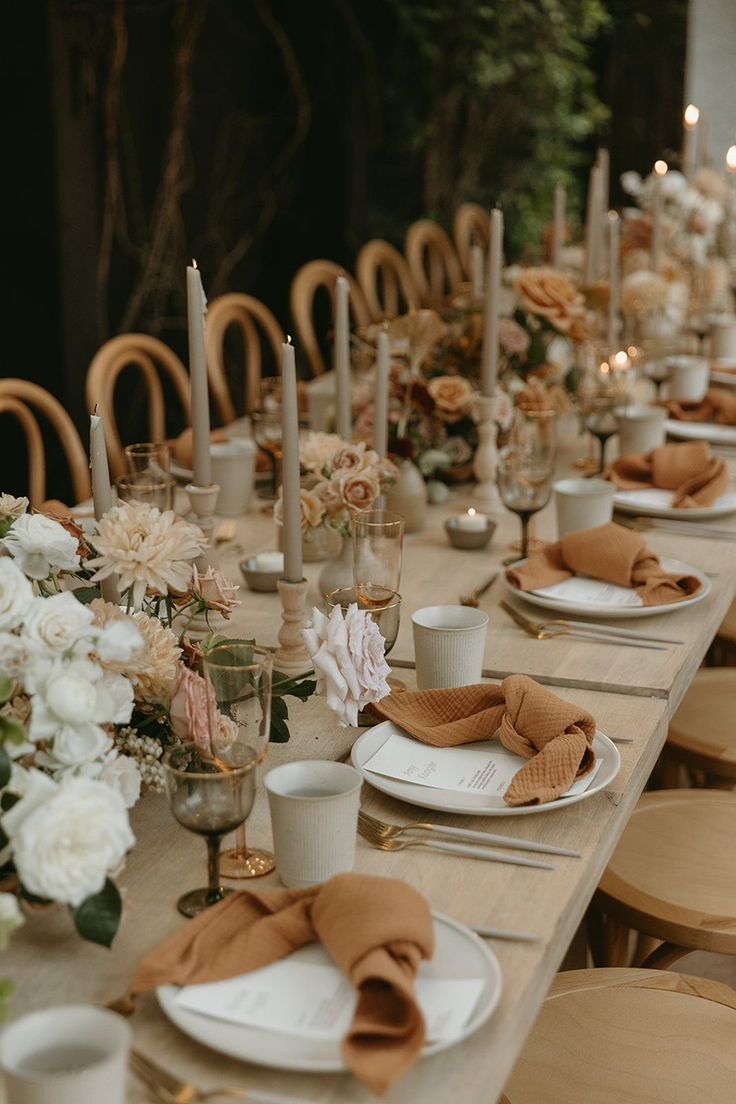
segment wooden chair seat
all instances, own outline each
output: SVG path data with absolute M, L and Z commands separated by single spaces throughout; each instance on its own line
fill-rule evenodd
M 736 849 L 732 844 L 736 812 L 736 793 L 718 790 L 684 789 L 647 792 L 641 797 L 602 878 L 594 900 L 595 909 L 622 926 L 664 942 L 642 964 L 665 967 L 693 949 L 736 955 Z
M 729 608 L 722 622 L 717 634 L 720 639 L 728 641 L 729 643 L 736 644 L 736 601 L 734 601 Z
M 389 319 L 420 307 L 420 296 L 415 286 L 407 261 L 391 244 L 379 238 L 365 244 L 357 255 L 356 264 L 356 273 L 373 321 Z
M 736 668 L 706 668 L 698 671 L 682 703 L 671 721 L 665 752 L 668 760 L 722 779 L 736 780 L 736 725 L 734 721 L 734 707 L 736 703 Z
M 477 203 L 468 202 L 463 204 L 457 209 L 453 222 L 453 236 L 458 255 L 461 261 L 467 279 L 472 279 L 471 246 L 477 244 L 486 252 L 490 234 L 490 221 L 489 212 Z
M 458 291 L 463 279 L 461 264 L 451 240 L 441 226 L 428 219 L 420 219 L 411 225 L 406 233 L 405 254 L 415 286 L 421 298 L 422 305 L 433 307 L 441 303 L 446 297 Z
M 628 969 L 566 971 L 557 976 L 503 1094 L 500 1104 L 696 1104 L 729 1104 L 736 1096 L 736 991 L 720 982 L 668 972 Z

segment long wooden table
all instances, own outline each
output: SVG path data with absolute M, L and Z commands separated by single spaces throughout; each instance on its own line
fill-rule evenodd
M 409 850 L 387 855 L 358 842 L 357 870 L 402 878 L 424 893 L 434 908 L 465 922 L 542 933 L 542 943 L 528 945 L 494 944 L 504 975 L 504 994 L 496 1014 L 472 1039 L 416 1066 L 385 1098 L 398 1104 L 456 1099 L 468 1104 L 492 1104 L 498 1097 L 610 855 L 664 743 L 669 715 L 681 699 L 732 598 L 736 574 L 730 545 L 662 534 L 650 538 L 656 550 L 714 573 L 712 595 L 698 606 L 641 623 L 655 631 L 681 637 L 686 643 L 660 653 L 563 640 L 538 642 L 522 634 L 497 607 L 502 590 L 498 582 L 481 603 L 490 615 L 486 666 L 491 677 L 522 671 L 560 688 L 561 696 L 587 707 L 607 734 L 633 736 L 633 743 L 619 745 L 623 769 L 607 791 L 566 809 L 505 820 L 434 815 L 436 821 L 526 836 L 581 850 L 583 859 L 554 859 L 554 873 Z M 15 937 L 2 966 L 18 985 L 12 1013 L 75 1000 L 107 1001 L 122 992 L 138 958 L 181 922 L 174 905 L 180 893 L 204 881 L 204 849 L 200 841 L 176 826 L 162 797 L 147 795 L 132 814 L 138 841 L 123 876 L 126 915 L 112 952 L 80 942 L 63 908 L 35 915 Z M 288 1074 L 230 1061 L 190 1041 L 165 1020 L 153 996 L 142 1000 L 133 1021 L 138 1046 L 177 1073 L 205 1086 L 229 1083 L 281 1091 L 324 1104 L 368 1101 L 374 1097 L 350 1076 Z M 407 539 L 403 583 L 403 628 L 392 657 L 412 662 L 410 612 L 419 606 L 457 599 L 489 576 L 517 535 L 516 517 L 502 517 L 492 547 L 481 554 L 450 550 L 441 527 L 444 517 L 472 503 L 472 492 L 462 492 L 448 506 L 432 508 L 426 530 Z M 291 706 L 292 742 L 272 748 L 267 767 L 295 758 L 343 758 L 356 732 L 339 728 L 320 697 Z M 278 595 L 257 595 L 243 588 L 243 602 L 227 630 L 275 643 L 280 610 Z M 257 511 L 238 523 L 235 542 L 221 551 L 221 567 L 235 579 L 240 557 L 274 547 L 273 521 Z M 363 800 L 369 811 L 397 823 L 421 818 L 420 812 L 364 786 Z M 247 829 L 252 844 L 269 845 L 271 835 L 262 787 Z M 550 509 L 539 518 L 539 535 L 555 536 Z M 138 1085 L 131 1082 L 130 1104 L 147 1099 Z M 313 585 L 321 565 L 306 565 Z M 414 675 L 408 669 L 400 673 L 409 683 Z M 258 885 L 278 883 L 273 875 Z

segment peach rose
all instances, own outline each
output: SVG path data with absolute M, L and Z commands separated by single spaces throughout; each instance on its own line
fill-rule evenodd
M 205 573 L 199 572 L 195 566 L 193 572 L 192 592 L 194 596 L 204 602 L 208 609 L 217 611 L 227 618 L 235 607 L 241 604 L 236 597 L 239 587 L 234 585 L 218 570 L 209 565 Z
M 463 416 L 469 412 L 473 391 L 471 384 L 463 376 L 448 376 L 433 377 L 428 383 L 428 389 L 436 405 L 437 411 L 444 420 L 451 423 L 459 421 Z
M 340 481 L 340 489 L 343 501 L 346 506 L 355 509 L 367 509 L 371 507 L 380 493 L 380 486 L 377 480 L 371 473 L 364 471 L 354 473 L 348 473 L 338 477 Z
M 586 316 L 584 299 L 567 276 L 552 268 L 540 267 L 521 269 L 515 281 L 515 288 L 521 308 L 547 320 L 561 333 L 571 336 L 571 331 L 581 332 Z
M 310 489 L 302 488 L 300 494 L 301 520 L 301 529 L 303 533 L 320 525 L 324 519 L 326 508 L 318 489 L 324 484 L 320 483 Z M 274 506 L 274 517 L 278 524 L 283 524 L 283 499 L 280 495 Z
M 339 435 L 320 432 L 310 432 L 300 445 L 300 462 L 305 469 L 312 472 L 321 472 L 328 464 L 337 451 L 346 444 Z
M 335 453 L 329 466 L 333 472 L 358 472 L 375 463 L 378 458 L 377 454 L 371 449 L 367 449 L 365 443 L 361 442 L 355 444 L 346 445 Z

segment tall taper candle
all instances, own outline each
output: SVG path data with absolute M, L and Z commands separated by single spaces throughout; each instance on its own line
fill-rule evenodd
M 295 351 L 290 342 L 282 344 L 282 464 L 284 576 L 288 582 L 296 583 L 301 581 L 303 575 L 302 554 L 300 464 L 299 455 L 299 432 Z
M 91 476 L 93 495 L 94 516 L 97 521 L 112 508 L 112 494 L 102 415 L 95 413 L 90 416 L 90 456 Z M 118 604 L 120 597 L 116 577 L 111 576 L 100 583 L 102 596 L 106 601 Z
M 336 281 L 335 300 L 335 332 L 334 360 L 336 391 L 336 431 L 343 440 L 350 441 L 352 437 L 352 410 L 350 354 L 349 303 L 349 285 L 345 276 L 338 276 Z
M 504 227 L 503 213 L 498 207 L 491 212 L 487 276 L 485 290 L 483 341 L 481 356 L 481 391 L 484 396 L 492 398 L 497 384 L 499 357 L 499 315 Z
M 551 257 L 552 265 L 556 268 L 561 267 L 565 239 L 566 219 L 566 185 L 560 182 L 555 185 L 554 198 L 554 206 L 553 229 Z
M 600 204 L 601 188 L 601 178 L 600 165 L 596 163 L 590 170 L 586 209 L 584 282 L 586 286 L 592 285 L 598 277 L 599 273 Z
M 610 154 L 607 148 L 603 147 L 598 150 L 597 159 L 600 177 L 599 187 L 598 244 L 597 270 L 596 277 L 601 278 L 607 274 L 608 260 L 608 220 L 610 185 Z
M 662 246 L 662 181 L 669 168 L 663 160 L 657 160 L 654 165 L 652 177 L 652 228 L 650 257 L 652 270 L 658 272 L 661 264 Z
M 386 457 L 388 450 L 388 407 L 390 363 L 390 346 L 389 335 L 385 328 L 378 334 L 377 345 L 377 361 L 374 408 L 373 447 L 380 457 Z
M 620 331 L 621 288 L 620 251 L 620 223 L 618 214 L 614 211 L 608 212 L 609 279 L 608 347 L 611 354 L 618 344 Z
M 188 340 L 193 441 L 193 483 L 200 487 L 211 486 L 210 434 L 211 436 L 207 367 L 204 338 L 204 316 L 208 307 L 199 270 L 194 260 L 187 268 L 187 294 Z
M 696 166 L 696 156 L 697 128 L 700 115 L 699 109 L 693 104 L 688 104 L 684 112 L 683 125 L 683 138 L 681 164 L 683 174 L 688 177 L 692 174 Z
M 483 292 L 483 269 L 484 259 L 482 247 L 477 244 L 472 244 L 470 256 L 471 264 L 471 286 L 473 299 L 478 301 L 482 298 Z

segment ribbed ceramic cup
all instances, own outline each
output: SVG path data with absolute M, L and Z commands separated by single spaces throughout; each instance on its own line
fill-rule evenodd
M 265 786 L 268 796 L 277 872 L 286 887 L 302 887 L 325 882 L 334 875 L 352 870 L 354 864 L 358 813 L 362 780 L 358 771 L 348 764 L 317 760 L 290 762 L 271 770 L 265 777 Z
M 667 399 L 674 400 L 699 402 L 705 396 L 708 386 L 710 375 L 710 366 L 707 358 L 691 355 L 685 355 L 668 358 L 669 373 L 667 383 Z
M 621 456 L 647 452 L 663 444 L 665 439 L 665 422 L 667 415 L 665 408 L 652 406 L 632 406 L 620 407 L 615 411 L 618 425 L 619 451 Z
M 470 685 L 481 681 L 488 617 L 482 610 L 456 605 L 424 607 L 412 614 L 417 686 L 419 690 Z
M 210 447 L 212 471 L 212 480 L 219 485 L 216 510 L 219 515 L 236 516 L 246 512 L 249 508 L 255 481 L 255 460 L 257 447 L 254 441 L 246 438 L 235 438 L 224 442 L 213 442 Z
M 736 315 L 722 315 L 712 319 L 710 331 L 710 356 L 715 359 L 724 358 L 730 359 L 736 357 Z
M 128 1052 L 132 1042 L 130 1024 L 115 1013 L 88 1005 L 66 1005 L 46 1009 L 23 1017 L 7 1026 L 0 1036 L 0 1067 L 4 1071 L 7 1104 L 125 1104 Z
M 615 491 L 613 484 L 601 479 L 572 479 L 559 480 L 554 485 L 558 532 L 558 538 L 575 531 L 602 526 L 611 521 L 613 513 L 613 498 Z

